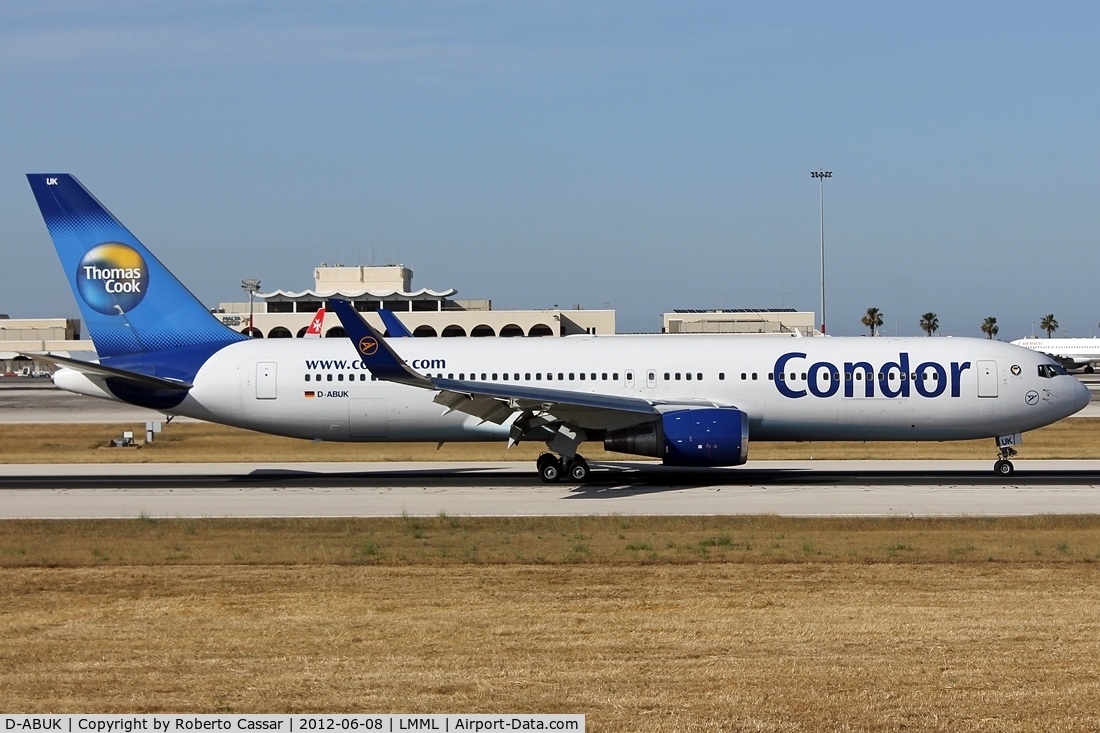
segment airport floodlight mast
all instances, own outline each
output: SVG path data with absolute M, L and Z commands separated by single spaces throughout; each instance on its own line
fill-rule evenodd
M 820 223 L 820 261 L 821 283 L 821 332 L 824 336 L 826 332 L 826 323 L 825 274 L 824 231 L 823 196 L 823 185 L 824 179 L 832 177 L 832 171 L 817 170 L 819 171 L 811 171 L 811 176 L 819 181 Z
M 248 293 L 250 310 L 249 317 L 248 334 L 249 338 L 253 338 L 253 305 L 255 293 L 258 292 L 260 285 L 260 279 L 243 279 L 241 285 L 242 289 Z

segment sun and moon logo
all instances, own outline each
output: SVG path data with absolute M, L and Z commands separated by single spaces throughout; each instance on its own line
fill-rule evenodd
M 98 245 L 89 250 L 79 262 L 76 275 L 77 289 L 82 299 L 94 310 L 105 315 L 119 315 L 130 312 L 143 300 L 147 291 L 149 277 L 148 268 L 141 254 L 128 245 L 116 242 L 106 242 Z

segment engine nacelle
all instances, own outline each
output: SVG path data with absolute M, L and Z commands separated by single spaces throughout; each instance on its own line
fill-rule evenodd
M 734 408 L 700 408 L 679 410 L 662 414 L 660 419 L 647 424 L 608 432 L 603 442 L 606 450 L 661 458 L 665 465 L 712 467 L 741 465 L 747 461 L 749 438 L 748 414 Z

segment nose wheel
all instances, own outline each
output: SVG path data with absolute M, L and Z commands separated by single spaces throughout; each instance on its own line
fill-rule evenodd
M 995 462 L 994 467 L 995 474 L 1000 477 L 1008 477 L 1013 475 L 1014 471 L 1014 467 L 1012 463 L 1009 459 L 1017 455 L 1017 451 L 1009 445 L 999 447 L 1000 455 L 1000 459 Z

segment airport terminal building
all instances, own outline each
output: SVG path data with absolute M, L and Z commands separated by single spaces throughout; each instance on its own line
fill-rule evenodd
M 314 269 L 314 288 L 299 292 L 277 290 L 256 294 L 259 299 L 251 304 L 253 338 L 291 338 L 303 336 L 317 310 L 333 297 L 349 300 L 379 331 L 385 328 L 377 313 L 381 307 L 395 312 L 404 325 L 417 337 L 533 337 L 615 333 L 615 312 L 611 310 L 562 309 L 528 310 L 493 310 L 491 300 L 455 300 L 456 290 L 411 289 L 413 270 L 402 265 L 382 266 L 321 266 Z M 214 314 L 226 325 L 244 334 L 249 330 L 250 303 L 246 302 L 220 303 Z M 343 329 L 334 316 L 327 316 L 322 334 L 327 337 L 345 336 Z

